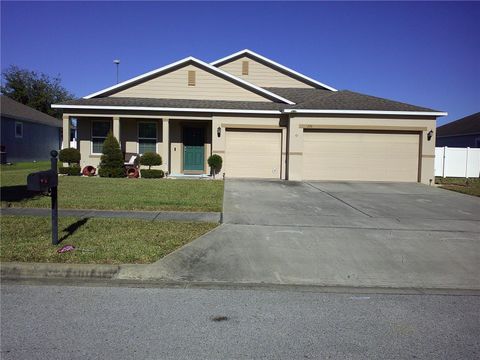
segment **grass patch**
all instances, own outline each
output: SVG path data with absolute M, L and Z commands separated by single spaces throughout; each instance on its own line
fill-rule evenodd
M 122 178 L 118 179 L 93 177 L 75 177 L 61 176 L 59 180 L 59 207 L 66 209 L 132 210 L 185 211 L 222 211 L 223 191 L 224 181 L 192 180 L 152 179 L 132 179 Z M 50 165 L 49 162 L 19 163 L 11 166 L 1 165 L 1 184 L 2 206 L 21 207 L 39 207 L 44 208 L 50 206 L 50 198 L 42 196 L 32 196 L 26 189 L 26 176 L 31 172 L 48 169 Z
M 0 260 L 7 262 L 88 263 L 94 264 L 151 263 L 163 257 L 182 246 L 216 227 L 215 223 L 176 222 L 170 221 L 166 222 L 126 219 L 114 219 L 92 218 L 87 219 L 71 218 L 59 218 L 59 238 L 65 238 L 58 246 L 51 245 L 51 238 L 50 217 L 1 216 L 0 221 L 1 229 L 0 252 Z M 75 245 L 76 250 L 66 253 L 58 254 L 56 250 L 67 244 Z
M 436 177 L 435 182 L 441 185 L 440 187 L 445 189 L 463 193 L 474 196 L 480 196 L 480 178 L 468 178 L 470 179 L 462 178 L 454 178 L 452 177 L 448 178 Z

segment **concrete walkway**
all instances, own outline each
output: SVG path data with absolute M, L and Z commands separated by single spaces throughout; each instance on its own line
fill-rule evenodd
M 239 181 L 228 180 L 225 187 L 224 206 L 224 224 L 214 230 L 146 268 L 122 268 L 117 277 L 125 279 L 159 279 L 179 281 L 317 285 L 326 286 L 460 289 L 480 289 L 480 198 L 470 196 L 419 184 L 381 183 L 337 183 L 317 182 L 303 183 L 272 181 Z
M 164 211 L 127 211 L 95 210 L 73 209 L 59 209 L 59 216 L 64 216 L 86 218 L 126 218 L 147 220 L 166 221 L 170 220 L 178 221 L 221 222 L 221 213 L 215 212 L 186 212 Z M 50 216 L 52 210 L 41 208 L 1 208 L 0 213 L 2 215 L 37 216 Z

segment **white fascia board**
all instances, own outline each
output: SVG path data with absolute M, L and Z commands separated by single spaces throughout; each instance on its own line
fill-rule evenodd
M 70 105 L 52 104 L 51 107 L 53 108 L 66 109 L 89 110 L 121 110 L 144 111 L 178 112 L 193 112 L 216 113 L 235 113 L 258 114 L 271 114 L 278 115 L 282 112 L 278 110 L 254 110 L 232 109 L 219 109 L 197 108 L 180 108 L 158 107 L 148 107 L 126 106 L 113 106 L 91 105 Z
M 338 90 L 309 77 L 292 69 L 285 66 L 265 57 L 252 51 L 248 49 L 245 49 L 210 63 L 211 65 L 215 66 L 218 64 L 231 59 L 240 55 L 248 54 L 255 58 L 255 57 L 264 61 L 272 65 L 282 69 L 288 72 L 312 83 L 314 83 L 322 87 L 332 91 L 338 91 Z
M 282 112 L 286 113 L 311 114 L 342 114 L 365 115 L 394 115 L 417 116 L 446 116 L 449 114 L 446 112 L 406 111 L 394 111 L 372 110 L 330 110 L 308 109 L 286 109 Z
M 207 63 L 195 58 L 191 56 L 178 61 L 157 69 L 151 71 L 123 82 L 110 87 L 99 91 L 89 95 L 85 96 L 84 99 L 89 99 L 118 88 L 120 88 L 131 83 L 133 83 L 142 79 L 162 72 L 174 67 L 190 61 L 197 64 L 205 67 L 215 73 L 223 76 L 229 78 L 229 79 L 242 84 L 249 88 L 269 97 L 274 98 L 283 102 L 290 105 L 294 105 L 295 103 L 289 100 L 246 81 Z

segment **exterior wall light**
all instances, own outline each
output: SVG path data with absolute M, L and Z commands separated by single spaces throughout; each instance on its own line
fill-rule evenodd
M 217 136 L 220 137 L 221 135 L 221 127 L 218 127 L 217 130 Z
M 427 140 L 430 141 L 433 135 L 433 130 L 430 130 L 427 134 Z

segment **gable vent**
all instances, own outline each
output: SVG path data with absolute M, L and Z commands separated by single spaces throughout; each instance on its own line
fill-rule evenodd
M 249 62 L 247 61 L 242 61 L 242 75 L 248 75 L 249 73 Z
M 189 70 L 188 73 L 188 86 L 195 86 L 196 84 L 196 72 L 193 70 Z

